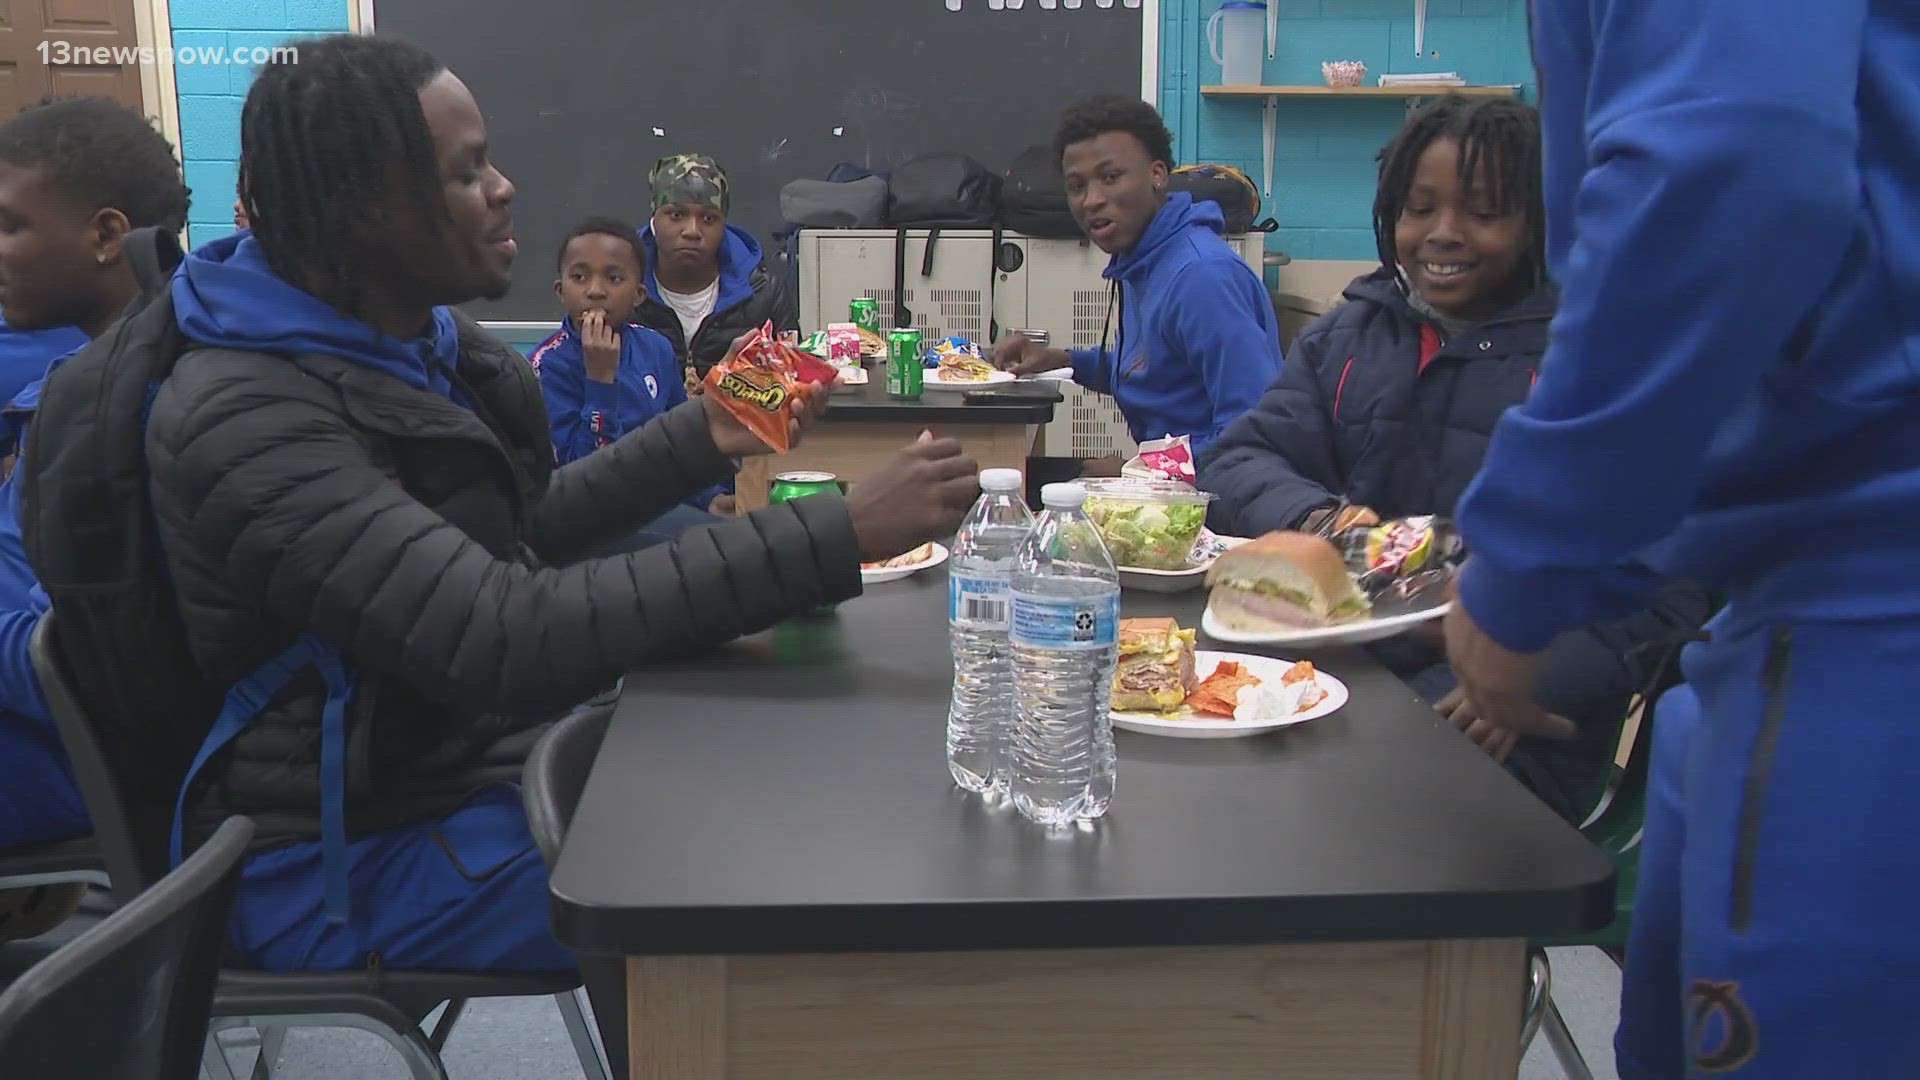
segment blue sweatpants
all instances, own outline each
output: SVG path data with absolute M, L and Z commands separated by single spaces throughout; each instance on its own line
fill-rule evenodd
M 350 919 L 340 926 L 326 919 L 320 843 L 304 842 L 268 851 L 246 863 L 231 925 L 231 939 L 245 965 L 263 970 L 348 970 L 366 967 L 376 956 L 382 968 L 537 973 L 571 972 L 577 967 L 573 954 L 555 939 L 550 929 L 548 871 L 529 832 L 517 790 L 501 787 L 486 789 L 440 821 L 385 831 L 349 843 Z
M 1667 694 L 1657 709 L 1645 831 L 1615 1052 L 1622 1080 L 1880 1078 L 1920 1076 L 1920 819 L 1920 622 L 1768 624 L 1744 617 L 1734 605 L 1709 627 L 1712 641 L 1689 647 L 1683 661 L 1687 683 Z
M 0 801 L 0 850 L 23 845 L 81 838 L 91 834 L 91 824 L 71 766 L 51 726 L 21 715 L 0 710 Z

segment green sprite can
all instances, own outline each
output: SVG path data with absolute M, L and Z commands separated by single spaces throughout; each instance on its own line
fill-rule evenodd
M 833 473 L 821 471 L 793 471 L 776 475 L 768 497 L 770 503 L 781 503 L 817 493 L 840 493 L 837 477 Z
M 877 335 L 880 330 L 880 321 L 878 305 L 875 299 L 864 297 L 852 299 L 850 303 L 850 322 Z
M 921 330 L 913 328 L 895 328 L 888 333 L 887 389 L 889 396 L 902 399 L 920 399 L 924 389 L 924 371 Z
M 841 493 L 838 480 L 834 473 L 823 471 L 792 471 L 776 475 L 769 492 L 769 503 L 777 504 L 821 493 Z M 808 614 L 814 615 L 826 615 L 836 611 L 838 604 L 823 604 Z

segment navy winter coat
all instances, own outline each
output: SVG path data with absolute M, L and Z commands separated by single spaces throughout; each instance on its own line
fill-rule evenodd
M 1209 521 L 1215 532 L 1246 537 L 1298 527 L 1308 514 L 1345 496 L 1388 519 L 1427 513 L 1451 515 L 1485 455 L 1500 414 L 1524 400 L 1537 376 L 1557 298 L 1544 288 L 1472 331 L 1451 336 L 1414 312 L 1387 269 L 1351 282 L 1344 303 L 1307 327 L 1288 351 L 1280 376 L 1255 409 L 1235 421 L 1199 461 L 1199 485 L 1216 495 Z M 1629 699 L 1658 675 L 1667 649 L 1704 623 L 1713 609 L 1708 592 L 1688 582 L 1667 584 L 1652 606 L 1633 616 L 1562 633 L 1547 648 L 1537 675 L 1536 700 L 1582 729 L 1573 744 L 1523 740 L 1508 768 L 1559 812 L 1575 821 L 1591 807 Z M 1444 652 L 1408 637 L 1373 645 L 1374 655 L 1422 693 L 1435 699 L 1453 685 Z
M 1504 410 L 1524 400 L 1536 376 L 1556 302 L 1550 289 L 1538 291 L 1471 333 L 1450 336 L 1414 313 L 1389 271 L 1381 269 L 1348 285 L 1345 302 L 1304 329 L 1288 351 L 1280 376 L 1254 409 L 1232 424 L 1201 461 L 1201 484 L 1218 496 L 1210 511 L 1215 532 L 1245 537 L 1297 527 L 1311 511 L 1335 503 L 1341 493 L 1389 518 L 1426 513 L 1450 514 L 1486 454 L 1493 428 Z

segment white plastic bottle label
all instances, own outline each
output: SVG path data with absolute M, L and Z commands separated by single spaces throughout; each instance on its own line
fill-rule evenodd
M 1010 642 L 1016 646 L 1060 650 L 1096 650 L 1117 645 L 1119 598 L 1117 591 L 1103 596 L 1074 599 L 1011 593 Z
M 1008 601 L 1009 584 L 1005 579 L 952 574 L 950 578 L 950 624 L 962 628 L 1005 631 L 1009 624 Z

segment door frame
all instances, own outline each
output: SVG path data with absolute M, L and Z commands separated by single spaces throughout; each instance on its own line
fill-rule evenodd
M 175 75 L 172 63 L 140 64 L 142 107 L 147 116 L 157 119 L 163 134 L 183 156 Z M 169 0 L 132 0 L 135 19 L 136 43 L 157 59 L 170 58 L 172 48 Z

